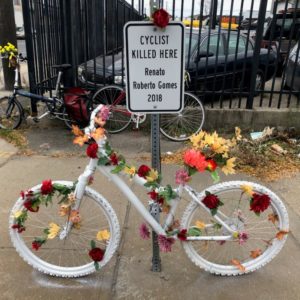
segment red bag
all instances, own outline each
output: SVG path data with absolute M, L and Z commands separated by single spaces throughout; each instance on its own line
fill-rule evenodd
M 69 88 L 64 94 L 64 100 L 66 108 L 68 113 L 74 120 L 75 121 L 82 126 L 84 126 L 88 124 L 89 120 L 89 112 L 87 106 L 87 104 L 88 96 L 90 92 L 82 88 L 78 87 L 72 87 L 74 88 Z

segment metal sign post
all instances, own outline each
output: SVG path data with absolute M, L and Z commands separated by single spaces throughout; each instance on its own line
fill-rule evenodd
M 133 113 L 147 113 L 151 114 L 151 138 L 152 160 L 152 167 L 159 172 L 161 171 L 160 158 L 160 136 L 159 113 L 179 113 L 183 108 L 184 82 L 184 25 L 180 22 L 170 22 L 168 26 L 162 30 L 158 29 L 152 22 L 128 22 L 124 28 L 125 53 L 126 83 L 126 100 L 128 110 Z M 157 234 L 152 230 L 153 251 L 151 271 L 157 272 L 161 272 L 161 262 Z M 159 222 L 160 220 L 160 205 L 155 202 L 150 205 L 149 210 L 152 216 Z

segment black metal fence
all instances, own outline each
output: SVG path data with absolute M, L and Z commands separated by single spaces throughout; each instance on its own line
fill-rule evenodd
M 300 26 L 300 0 L 289 1 L 241 0 L 194 0 L 170 1 L 149 1 L 167 9 L 173 20 L 182 20 L 186 26 L 186 69 L 190 72 L 191 80 L 188 88 L 201 97 L 207 106 L 226 108 L 246 108 L 251 109 L 257 107 L 288 108 L 298 107 L 300 96 L 300 43 L 298 42 Z M 52 64 L 69 63 L 74 67 L 65 77 L 65 82 L 70 85 L 84 85 L 94 89 L 106 84 L 122 84 L 124 77 L 123 71 L 124 59 L 122 50 L 123 44 L 123 25 L 130 20 L 141 20 L 150 13 L 148 1 L 140 0 L 47 0 L 23 0 L 23 5 L 27 51 L 29 59 L 29 74 L 31 89 L 40 91 L 51 90 L 56 73 L 51 68 Z

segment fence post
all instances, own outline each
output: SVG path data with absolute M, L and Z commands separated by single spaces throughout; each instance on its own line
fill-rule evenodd
M 28 61 L 27 60 L 28 70 L 28 76 L 29 80 L 30 90 L 31 93 L 37 93 L 36 86 L 35 66 L 36 62 L 34 60 L 34 51 L 33 40 L 37 36 L 33 37 L 32 32 L 33 34 L 34 30 L 32 30 L 31 15 L 30 17 L 31 12 L 30 9 L 29 0 L 22 0 L 22 7 L 23 13 L 24 27 L 25 35 L 26 49 Z M 32 115 L 37 114 L 37 107 L 35 99 L 31 99 L 31 107 Z
M 256 86 L 256 77 L 258 69 L 259 62 L 259 58 L 263 33 L 265 18 L 267 7 L 267 2 L 269 1 L 261 1 L 260 4 L 258 18 L 258 23 L 256 33 L 254 50 L 254 54 L 255 54 L 252 61 L 252 71 L 250 81 L 250 89 L 249 94 L 246 105 L 246 109 L 252 109 L 253 107 L 253 103 Z

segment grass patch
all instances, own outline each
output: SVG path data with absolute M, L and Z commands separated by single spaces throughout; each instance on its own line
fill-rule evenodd
M 0 138 L 2 138 L 8 142 L 22 150 L 26 149 L 28 144 L 27 138 L 24 135 L 24 131 L 20 130 L 12 130 L 0 129 Z

